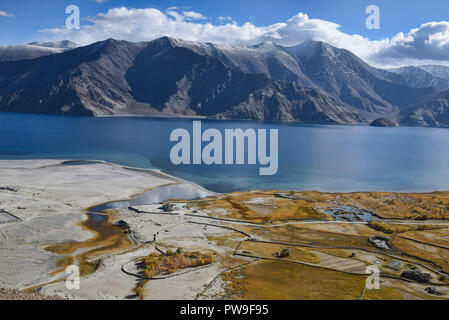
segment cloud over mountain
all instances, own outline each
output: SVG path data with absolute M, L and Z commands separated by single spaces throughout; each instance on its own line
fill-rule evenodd
M 169 8 L 164 12 L 154 8 L 137 9 L 121 7 L 111 9 L 106 12 L 87 18 L 90 24 L 83 25 L 81 30 L 68 30 L 63 27 L 39 30 L 60 39 L 69 39 L 81 44 L 87 44 L 109 38 L 122 39 L 130 41 L 148 41 L 163 36 L 170 36 L 194 41 L 209 42 L 222 44 L 251 45 L 267 41 L 271 41 L 280 45 L 289 46 L 295 45 L 306 40 L 317 40 L 324 41 L 338 47 L 348 49 L 369 62 L 378 65 L 394 65 L 417 64 L 436 62 L 449 65 L 449 21 L 431 22 L 422 25 L 406 33 L 402 32 L 391 38 L 374 41 L 360 35 L 352 35 L 342 32 L 338 24 L 324 20 L 311 18 L 306 14 L 300 12 L 286 21 L 264 26 L 257 26 L 251 22 L 237 23 L 230 17 L 218 17 L 215 23 L 200 13 L 193 11 L 183 11 L 175 7 Z
M 445 21 L 440 22 L 432 22 L 423 24 L 418 28 L 412 29 L 408 34 L 400 33 L 388 41 L 387 45 L 379 52 L 378 57 L 392 60 L 397 59 L 411 59 L 424 60 L 445 61 L 449 61 L 449 22 Z

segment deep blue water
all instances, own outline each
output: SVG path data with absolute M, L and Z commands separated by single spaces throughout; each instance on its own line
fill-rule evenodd
M 169 141 L 170 132 L 176 128 L 192 129 L 192 120 L 180 119 L 119 117 L 115 118 L 90 118 L 7 113 L 0 113 L 0 159 L 36 159 L 45 158 L 68 159 L 98 159 L 129 166 L 160 169 L 165 172 L 197 183 L 212 191 L 221 192 L 252 189 L 265 189 L 337 191 L 376 191 L 421 192 L 441 190 L 449 190 L 449 129 L 404 127 L 398 128 L 377 128 L 362 126 L 340 126 L 306 125 L 266 122 L 224 121 L 202 120 L 203 130 L 207 128 L 227 129 L 238 128 L 256 128 L 279 129 L 279 170 L 275 176 L 258 176 L 259 165 L 227 166 L 185 165 L 175 166 L 170 163 L 169 152 L 174 143 Z

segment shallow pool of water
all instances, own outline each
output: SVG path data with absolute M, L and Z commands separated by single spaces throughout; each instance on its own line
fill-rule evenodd
M 159 187 L 150 190 L 142 194 L 135 196 L 131 200 L 115 201 L 93 207 L 89 211 L 96 212 L 100 212 L 107 209 L 119 208 L 133 206 L 155 204 L 171 200 L 193 200 L 214 195 L 215 193 L 210 192 L 189 183 L 181 183 L 177 184 L 172 184 Z
M 340 221 L 363 222 L 367 222 L 372 221 L 373 217 L 372 213 L 364 210 L 360 210 L 356 208 L 349 206 L 345 206 L 344 205 L 336 207 L 324 211 L 334 217 L 336 221 Z

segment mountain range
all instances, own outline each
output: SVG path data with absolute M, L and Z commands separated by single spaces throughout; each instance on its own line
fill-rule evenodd
M 409 86 L 416 88 L 421 88 L 434 87 L 439 88 L 445 90 L 449 90 L 449 67 L 443 66 L 427 65 L 422 66 L 410 66 L 393 69 L 388 70 L 399 75 L 396 81 L 404 85 Z
M 356 124 L 367 123 L 379 118 L 386 118 L 404 125 L 431 126 L 449 126 L 449 68 L 442 66 L 425 66 L 383 70 L 371 66 L 349 51 L 318 41 L 307 41 L 293 47 L 283 47 L 269 42 L 247 47 L 194 42 L 164 37 L 148 42 L 137 43 L 110 39 L 82 47 L 68 41 L 53 43 L 33 43 L 22 46 L 0 47 L 0 111 L 93 116 L 118 115 L 205 117 L 224 119 L 240 119 L 294 121 L 308 123 Z

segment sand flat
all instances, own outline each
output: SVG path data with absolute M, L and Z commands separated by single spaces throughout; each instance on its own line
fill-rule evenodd
M 178 181 L 174 178 L 153 170 L 131 170 L 114 164 L 99 162 L 77 165 L 64 165 L 62 160 L 0 160 L 0 187 L 4 187 L 0 192 L 0 209 L 17 216 L 22 221 L 0 224 L 0 266 L 2 273 L 0 285 L 6 288 L 22 288 L 50 280 L 48 273 L 56 269 L 55 264 L 59 256 L 43 249 L 50 244 L 75 241 L 84 241 L 92 237 L 92 233 L 82 228 L 77 224 L 86 219 L 85 209 L 97 204 L 115 200 L 128 199 L 133 195 L 142 193 L 149 189 Z

